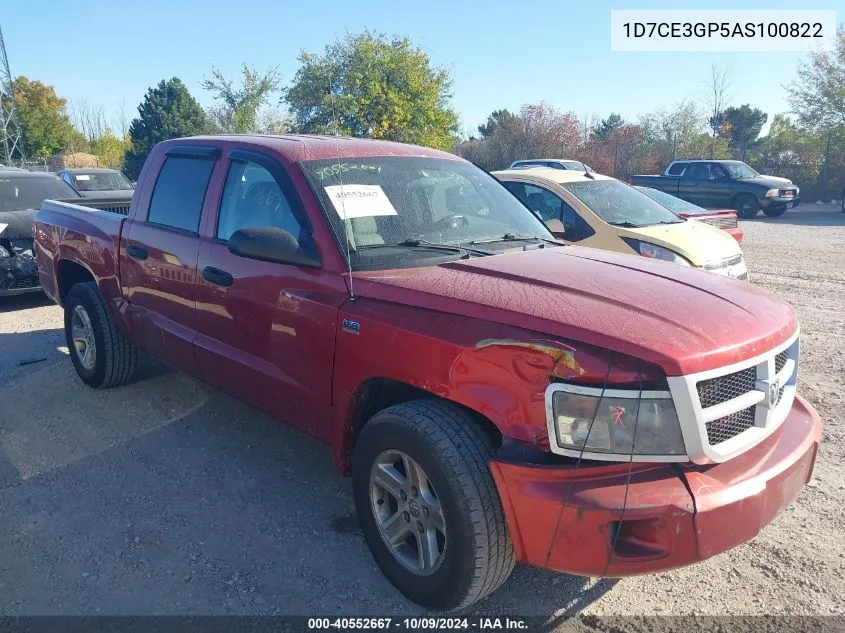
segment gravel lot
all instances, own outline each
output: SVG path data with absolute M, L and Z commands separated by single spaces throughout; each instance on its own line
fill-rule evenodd
M 64 346 L 61 310 L 38 296 L 0 302 L 0 579 L 0 614 L 414 614 L 420 611 L 389 586 L 374 564 L 355 524 L 349 481 L 334 474 L 328 448 L 156 362 L 144 362 L 139 380 L 127 387 L 99 393 L 83 387 L 74 374 Z M 478 608 L 479 613 L 563 617 L 579 611 L 597 615 L 646 614 L 845 614 L 845 519 L 845 432 L 841 413 L 845 403 L 845 216 L 832 206 L 803 205 L 779 218 L 743 222 L 746 254 L 753 280 L 796 305 L 802 324 L 801 392 L 816 406 L 826 426 L 813 484 L 754 541 L 699 565 L 673 572 L 616 581 L 575 578 L 526 567 L 517 568 L 507 584 Z

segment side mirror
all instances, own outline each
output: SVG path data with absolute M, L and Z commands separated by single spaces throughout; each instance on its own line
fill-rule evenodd
M 298 240 L 288 232 L 276 227 L 262 227 L 258 228 L 246 228 L 235 231 L 229 239 L 228 246 L 230 252 L 241 257 L 263 261 L 317 268 L 321 266 L 320 258 L 310 248 L 304 249 Z
M 559 239 L 565 239 L 564 235 L 565 233 L 565 226 L 560 220 L 554 219 L 549 220 L 545 221 L 545 225 L 554 236 Z

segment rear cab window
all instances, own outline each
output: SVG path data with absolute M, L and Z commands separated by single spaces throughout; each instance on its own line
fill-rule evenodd
M 678 176 L 683 174 L 688 163 L 680 162 L 676 161 L 670 165 L 667 171 L 667 175 Z
M 210 157 L 170 155 L 165 159 L 158 176 L 152 195 L 147 218 L 149 224 L 194 234 L 198 233 L 203 204 L 215 161 Z

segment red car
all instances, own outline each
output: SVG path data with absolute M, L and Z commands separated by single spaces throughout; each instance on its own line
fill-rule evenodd
M 574 574 L 620 576 L 663 570 L 699 561 L 750 539 L 798 494 L 812 472 L 821 431 L 819 416 L 796 392 L 800 339 L 796 313 L 785 301 L 745 283 L 669 263 L 559 244 L 536 217 L 492 177 L 452 154 L 389 142 L 302 136 L 235 136 L 180 139 L 157 144 L 143 168 L 128 217 L 47 201 L 35 218 L 37 263 L 44 291 L 64 308 L 69 355 L 83 383 L 95 388 L 113 387 L 131 380 L 140 349 L 330 444 L 338 470 L 351 474 L 358 519 L 373 556 L 389 580 L 409 598 L 431 609 L 450 609 L 472 604 L 503 585 L 516 561 Z
M 738 227 L 737 214 L 735 210 L 726 209 L 722 210 L 709 210 L 693 204 L 658 189 L 641 186 L 634 187 L 649 196 L 681 217 L 688 218 L 703 222 L 724 230 L 729 233 L 741 244 L 745 233 Z

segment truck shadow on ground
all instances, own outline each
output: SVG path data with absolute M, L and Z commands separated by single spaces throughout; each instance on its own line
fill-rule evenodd
M 333 470 L 330 451 L 324 445 L 153 361 L 145 381 L 114 390 L 96 391 L 81 387 L 68 361 L 21 378 L 14 401 L 5 404 L 0 432 L 0 587 L 0 614 L 315 614 L 420 614 L 424 612 L 397 593 L 378 570 L 355 526 L 350 484 Z M 474 615 L 499 615 L 548 616 L 550 630 L 612 589 L 616 581 L 592 581 L 519 566 L 503 588 L 471 610 Z
M 40 292 L 34 292 L 21 295 L 5 297 L 0 297 L 0 313 L 12 312 L 23 309 L 37 308 L 54 304 L 47 296 Z
M 838 205 L 802 205 L 789 209 L 783 216 L 771 218 L 766 216 L 761 212 L 752 220 L 740 220 L 740 229 L 745 222 L 760 222 L 769 224 L 786 224 L 800 226 L 845 226 L 845 215 Z

